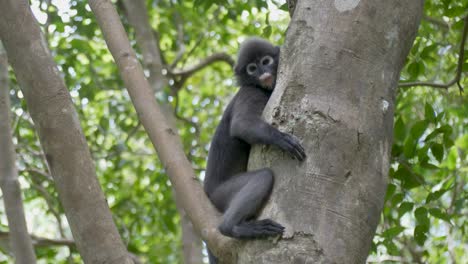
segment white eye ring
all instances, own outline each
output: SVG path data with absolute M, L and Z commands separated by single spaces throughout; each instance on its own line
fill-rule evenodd
M 266 56 L 261 59 L 261 64 L 265 66 L 267 65 L 271 65 L 273 62 L 274 61 L 272 57 L 270 56 Z
M 248 64 L 246 69 L 248 74 L 251 75 L 252 75 L 256 72 L 257 68 L 257 65 L 255 63 L 252 63 Z

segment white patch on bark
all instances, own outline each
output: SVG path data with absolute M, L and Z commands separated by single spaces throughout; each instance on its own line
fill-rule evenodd
M 340 12 L 348 11 L 353 9 L 359 4 L 360 0 L 335 0 L 334 3 L 336 9 Z
M 301 100 L 301 109 L 306 110 L 309 106 L 310 102 L 308 98 L 307 97 L 303 97 Z
M 389 102 L 384 99 L 382 101 L 382 110 L 384 114 L 387 112 L 389 106 Z
M 396 26 L 392 28 L 385 34 L 385 37 L 387 41 L 387 48 L 389 48 L 393 47 L 396 42 L 397 44 L 398 36 L 398 31 L 399 31 L 397 26 Z
M 386 141 L 380 141 L 379 143 L 380 157 L 382 157 L 381 175 L 388 175 L 389 165 L 390 165 L 389 162 L 388 155 L 389 149 L 388 142 Z

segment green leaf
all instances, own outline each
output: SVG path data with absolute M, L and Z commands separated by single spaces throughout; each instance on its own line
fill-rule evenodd
M 456 168 L 457 163 L 458 153 L 457 148 L 453 147 L 449 150 L 448 156 L 445 161 L 448 169 L 453 170 Z
M 266 38 L 270 37 L 270 36 L 272 32 L 272 27 L 270 25 L 266 26 L 263 30 L 263 34 L 265 38 L 266 36 Z
M 442 189 L 437 191 L 429 193 L 426 199 L 426 204 L 431 203 L 429 202 L 434 201 L 438 199 L 445 193 L 450 189 Z
M 406 128 L 404 123 L 401 117 L 397 119 L 395 123 L 394 128 L 395 139 L 398 141 L 404 141 L 404 140 L 406 136 Z
M 424 178 L 420 175 L 410 170 L 412 168 L 408 168 L 400 165 L 398 169 L 394 174 L 393 177 L 401 181 L 402 185 L 405 189 L 411 189 L 419 186 L 423 184 L 424 182 Z
M 442 161 L 444 154 L 444 148 L 441 144 L 437 143 L 433 143 L 430 148 L 432 153 L 436 159 L 440 162 Z
M 391 239 L 395 237 L 399 234 L 405 230 L 405 228 L 401 226 L 395 226 L 397 227 L 393 227 L 386 230 L 381 235 L 387 239 Z
M 395 256 L 400 255 L 400 251 L 393 241 L 389 240 L 385 240 L 383 244 L 384 244 L 389 254 Z
M 403 152 L 406 158 L 411 159 L 415 154 L 416 145 L 417 141 L 411 137 L 408 137 L 405 141 L 403 148 Z
M 441 111 L 443 112 L 438 113 L 436 117 L 436 122 L 440 122 L 444 117 L 445 115 L 445 111 Z
M 455 144 L 453 140 L 452 140 L 450 136 L 447 136 L 447 134 L 444 134 L 444 144 L 445 148 L 450 148 Z
M 429 223 L 428 212 L 426 208 L 424 207 L 418 207 L 414 212 L 415 217 L 418 223 L 421 225 L 427 226 L 427 228 L 429 227 Z
M 435 112 L 431 105 L 427 103 L 425 105 L 425 119 L 431 122 L 435 122 Z
M 444 125 L 439 128 L 444 134 L 445 137 L 445 135 L 450 136 L 452 134 L 453 130 L 451 126 L 449 125 Z
M 415 62 L 412 62 L 408 67 L 408 73 L 410 74 L 410 78 L 413 79 L 417 79 L 418 75 L 419 75 L 420 71 L 421 68 L 419 63 Z
M 427 162 L 422 162 L 421 161 L 420 166 L 424 168 L 433 170 L 434 169 L 439 169 L 439 167 L 433 164 L 426 161 Z
M 418 225 L 415 227 L 414 234 L 414 238 L 418 245 L 423 246 L 425 241 L 427 240 L 427 232 L 428 230 L 426 226 L 422 225 Z
M 406 213 L 412 210 L 414 206 L 414 203 L 410 202 L 405 202 L 401 203 L 398 209 L 398 214 L 400 218 Z
M 414 172 L 412 173 L 411 173 L 403 180 L 402 185 L 405 189 L 410 189 L 421 186 L 423 183 L 424 185 L 424 179 L 421 175 Z
M 394 178 L 399 180 L 401 181 L 405 180 L 403 179 L 408 176 L 411 172 L 405 167 L 401 165 L 400 165 L 397 170 L 393 175 Z
M 393 206 L 395 206 L 401 202 L 404 198 L 404 194 L 402 193 L 398 193 L 394 195 L 392 199 L 392 202 L 391 202 Z
M 446 15 L 449 17 L 458 17 L 463 15 L 466 11 L 466 9 L 464 7 L 460 6 L 456 6 L 447 10 L 447 12 L 445 12 L 445 16 Z
M 284 11 L 289 12 L 288 4 L 286 3 L 285 3 L 278 8 Z
M 392 157 L 399 157 L 402 153 L 403 149 L 402 146 L 396 143 L 392 145 L 392 149 L 391 153 Z
M 421 120 L 417 122 L 411 127 L 410 135 L 415 139 L 419 139 L 426 129 L 428 125 L 428 122 L 424 120 Z
M 428 145 L 423 146 L 425 147 L 420 148 L 417 152 L 418 158 L 420 163 L 424 163 L 428 161 L 429 159 L 428 153 L 429 147 Z
M 447 222 L 450 222 L 450 216 L 446 213 L 441 211 L 440 209 L 436 208 L 430 208 L 429 211 L 430 214 L 435 217 L 439 219 L 443 220 Z
M 392 197 L 395 192 L 396 188 L 397 187 L 393 184 L 388 184 L 387 189 L 386 195 L 385 199 L 386 201 L 390 199 L 390 197 Z
M 431 44 L 433 45 L 426 46 L 420 54 L 420 57 L 424 59 L 427 58 L 429 58 L 431 54 L 432 53 L 436 51 L 438 47 L 439 46 L 435 44 Z

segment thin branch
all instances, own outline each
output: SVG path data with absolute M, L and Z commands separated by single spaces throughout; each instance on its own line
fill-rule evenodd
M 442 20 L 437 19 L 426 15 L 423 15 L 423 20 L 424 20 L 430 23 L 440 27 L 445 30 L 449 30 L 451 26 L 450 24 Z
M 176 130 L 161 109 L 155 99 L 150 85 L 144 76 L 143 71 L 130 44 L 118 14 L 110 1 L 98 0 L 89 0 L 90 6 L 102 31 L 108 47 L 116 62 L 139 118 L 142 123 L 152 142 L 176 192 L 184 194 L 179 196 L 181 204 L 189 216 L 197 232 L 207 243 L 216 255 L 220 256 L 220 261 L 227 262 L 236 258 L 231 249 L 239 242 L 221 235 L 217 229 L 219 221 L 219 214 L 209 201 L 201 185 L 192 180 L 197 177 L 185 155 L 180 138 L 177 134 Z M 123 58 L 118 56 L 123 53 L 127 53 L 129 57 Z
M 141 126 L 141 123 L 139 119 L 138 122 L 136 126 L 132 128 L 132 129 L 128 134 L 127 132 L 127 136 L 125 139 L 121 144 L 124 146 L 126 146 L 127 145 L 129 140 L 138 132 Z M 94 155 L 95 158 L 100 159 L 106 159 L 106 160 L 114 157 L 118 155 L 121 155 L 124 151 L 124 150 L 120 148 L 117 148 L 103 156 L 98 156 Z
M 206 39 L 205 35 L 208 33 L 211 28 L 213 24 L 214 24 L 219 21 L 218 18 L 221 11 L 221 6 L 217 6 L 219 7 L 213 12 L 213 18 L 208 21 L 206 26 L 205 26 L 203 31 L 199 33 L 198 37 L 191 49 L 188 51 L 181 62 L 182 66 L 186 64 L 185 63 L 189 57 L 193 54 L 196 49 L 196 48 L 200 47 L 201 42 Z
M 221 53 L 217 53 L 213 54 L 202 60 L 197 64 L 186 68 L 187 69 L 175 70 L 174 70 L 170 73 L 177 76 L 177 75 L 185 77 L 191 76 L 191 75 L 207 66 L 211 65 L 211 64 L 219 61 L 223 61 L 227 63 L 232 67 L 234 66 L 234 60 L 227 54 L 223 52 L 219 52 Z
M 54 239 L 46 238 L 38 236 L 31 234 L 30 236 L 33 241 L 34 246 L 37 247 L 59 246 L 70 246 L 74 247 L 75 245 L 74 241 L 69 239 Z M 6 239 L 10 236 L 10 232 L 0 231 L 0 239 Z
M 400 83 L 398 86 L 401 88 L 405 87 L 426 86 L 437 88 L 447 89 L 456 83 L 458 87 L 461 94 L 464 90 L 460 82 L 462 74 L 462 69 L 464 61 L 464 49 L 468 32 L 468 14 L 464 19 L 464 26 L 460 45 L 458 63 L 457 67 L 456 76 L 449 82 L 445 84 L 441 84 L 428 82 L 412 82 Z
M 176 25 L 177 31 L 177 43 L 179 48 L 176 57 L 173 62 L 170 66 L 171 69 L 174 68 L 183 57 L 185 53 L 186 50 L 184 42 L 184 38 L 183 21 L 181 17 L 179 12 L 175 11 L 174 16 L 174 21 Z
M 20 170 L 20 173 L 26 172 L 27 173 L 39 175 L 46 179 L 48 181 L 52 182 L 53 180 L 52 176 L 46 172 L 37 169 L 31 168 L 30 169 Z
M 195 134 L 196 138 L 199 138 L 200 136 L 200 128 L 198 124 L 189 119 L 179 115 L 179 98 L 178 93 L 174 95 L 175 100 L 174 115 L 177 119 L 187 123 L 192 126 L 195 130 Z

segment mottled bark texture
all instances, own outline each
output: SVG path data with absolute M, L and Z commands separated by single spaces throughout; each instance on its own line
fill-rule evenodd
M 6 54 L 0 41 L 0 187 L 2 191 L 2 196 L 5 208 L 8 224 L 10 230 L 9 241 L 16 264 L 32 264 L 36 263 L 36 258 L 32 242 L 27 229 L 20 186 L 18 179 L 18 173 L 16 165 L 16 155 L 12 137 L 10 113 L 11 113 L 9 95 L 8 63 Z
M 150 24 L 148 14 L 144 0 L 122 0 L 126 13 L 129 22 L 134 29 L 137 43 L 141 50 L 143 61 L 145 68 L 149 70 L 149 75 L 148 80 L 155 92 L 156 91 L 161 91 L 168 83 L 166 76 L 162 74 L 163 70 L 163 63 L 161 57 L 161 52 L 159 47 L 158 40 L 155 36 L 155 34 Z
M 80 125 L 79 119 L 68 91 L 57 67 L 49 51 L 38 24 L 31 12 L 28 1 L 20 0 L 5 0 L 1 2 L 1 10 L 7 10 L 0 15 L 0 38 L 3 42 L 7 51 L 9 59 L 24 95 L 27 105 L 36 128 L 62 204 L 79 251 L 85 263 L 133 263 L 130 259 L 113 222 L 112 217 L 96 176 L 94 164 Z
M 301 139 L 307 150 L 308 159 L 300 164 L 275 148 L 256 147 L 251 156 L 249 168 L 272 167 L 275 173 L 275 186 L 270 201 L 259 218 L 270 217 L 285 225 L 287 229 L 283 238 L 277 242 L 267 241 L 256 241 L 245 243 L 239 254 L 238 263 L 364 263 L 367 257 L 383 205 L 386 190 L 393 131 L 394 95 L 400 72 L 414 39 L 422 12 L 423 0 L 410 1 L 392 0 L 382 1 L 360 0 L 309 1 L 298 0 L 281 54 L 278 84 L 264 112 L 265 118 L 283 131 L 292 133 Z
M 143 70 L 135 55 L 119 17 L 112 3 L 106 0 L 89 0 L 90 5 L 96 17 L 110 51 L 116 62 L 123 80 L 126 86 L 139 118 L 150 138 L 177 194 L 177 200 L 183 207 L 190 218 L 197 232 L 219 256 L 226 260 L 232 258 L 233 240 L 223 236 L 216 230 L 219 222 L 219 215 L 206 196 L 183 150 L 181 142 L 176 130 L 170 123 L 156 101 L 149 83 L 144 76 Z

